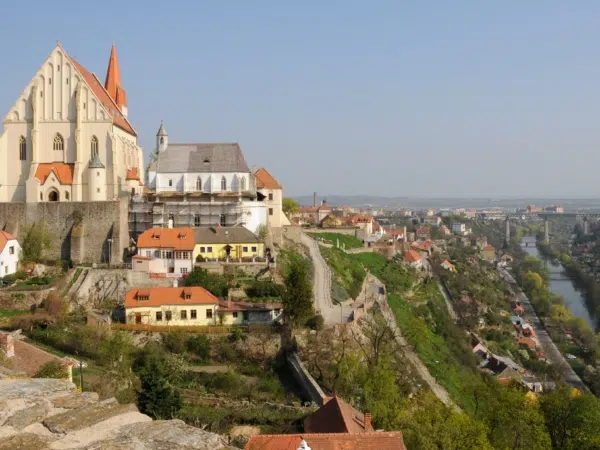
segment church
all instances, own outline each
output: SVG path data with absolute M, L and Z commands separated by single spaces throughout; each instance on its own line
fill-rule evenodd
M 129 121 L 126 93 L 121 81 L 116 49 L 113 43 L 104 83 L 67 53 L 58 42 L 54 49 L 25 88 L 3 119 L 3 130 L 0 136 L 0 202 L 41 202 L 104 201 L 117 199 L 121 196 L 141 193 L 143 188 L 144 169 L 142 148 L 138 145 L 137 134 Z

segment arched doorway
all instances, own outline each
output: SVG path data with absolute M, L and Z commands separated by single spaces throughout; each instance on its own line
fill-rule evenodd
M 53 190 L 49 192 L 48 197 L 48 201 L 52 202 L 56 202 L 59 201 L 59 195 L 58 191 L 54 190 Z

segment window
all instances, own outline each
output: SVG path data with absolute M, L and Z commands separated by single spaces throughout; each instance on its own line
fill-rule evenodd
M 50 86 L 52 83 L 52 79 L 50 78 L 48 80 Z
M 187 312 L 186 310 L 182 310 L 181 312 L 180 310 L 180 319 L 183 320 L 187 320 Z
M 138 295 L 137 298 L 138 301 L 148 301 L 150 297 L 146 296 L 141 295 L 143 296 Z
M 69 79 L 68 78 L 65 80 L 67 85 L 69 84 Z
M 244 177 L 242 177 L 240 183 L 240 189 L 241 191 L 245 191 L 246 189 L 246 178 Z
M 208 252 L 206 253 L 212 253 L 213 249 L 212 246 L 208 246 L 206 251 Z
M 63 137 L 59 134 L 57 133 L 54 138 L 53 145 L 53 149 L 56 151 L 63 151 L 64 149 L 64 142 Z
M 161 146 L 164 142 L 164 137 L 161 137 L 160 140 L 160 141 Z
M 163 249 L 162 254 L 162 259 L 173 259 L 173 252 L 171 251 L 164 251 Z
M 157 312 L 156 313 L 156 321 L 162 321 L 163 317 L 162 313 L 163 312 L 159 311 Z
M 248 321 L 249 319 L 249 315 L 248 311 L 243 311 L 243 319 L 244 321 Z
M 185 293 L 185 299 L 187 300 L 191 300 L 191 296 L 192 297 L 190 293 L 188 292 L 189 293 Z
M 237 318 L 238 317 L 238 313 L 239 312 L 235 311 L 233 313 L 233 318 Z
M 187 252 L 183 252 L 182 259 L 186 260 L 191 258 L 190 257 L 189 252 L 185 251 Z
M 200 227 L 201 225 L 201 219 L 200 215 L 195 215 L 194 218 L 194 226 L 196 227 Z
M 98 171 L 96 173 L 98 178 L 100 176 L 100 172 Z
M 273 215 L 273 210 L 274 212 L 273 208 L 269 208 L 269 215 L 273 216 L 271 215 Z
M 150 250 L 146 250 L 146 257 L 151 258 L 152 256 L 152 251 Z
M 65 192 L 65 199 L 68 200 L 69 200 L 69 192 Z
M 40 201 L 43 201 L 43 195 L 40 191 Z
M 206 249 L 206 248 L 201 246 L 199 250 L 201 254 L 202 253 L 205 253 Z
M 170 311 L 166 311 L 165 313 L 165 317 L 166 321 L 168 321 L 172 320 L 172 312 Z
M 273 193 L 269 193 L 268 196 L 268 200 L 272 201 L 273 199 Z
M 154 258 L 160 258 L 161 254 L 159 250 L 155 250 L 154 254 Z
M 188 272 L 188 268 L 186 267 L 181 267 L 180 269 L 180 273 L 183 274 L 187 274 Z
M 97 188 L 97 193 L 100 193 L 100 188 Z
M 96 136 L 93 136 L 91 140 L 91 157 L 94 158 L 98 153 L 98 140 Z
M 223 176 L 221 179 L 221 190 L 224 191 L 227 189 L 227 185 L 226 178 Z
M 172 185 L 172 179 L 169 179 L 168 182 L 168 186 L 171 187 Z
M 14 246 L 10 246 L 9 249 L 9 254 L 12 255 L 14 254 Z
M 202 191 L 202 181 L 200 177 L 198 177 L 196 181 L 196 190 L 198 191 Z
M 195 309 L 190 311 L 190 315 L 191 319 L 195 319 L 197 318 L 197 314 Z
M 242 246 L 242 250 L 244 253 L 248 252 L 248 248 L 249 247 L 245 246 L 243 248 Z
M 212 309 L 207 309 L 206 312 L 206 318 L 208 319 L 212 319 L 213 315 L 213 313 Z
M 60 65 L 57 65 L 57 71 L 60 71 Z
M 221 214 L 220 217 L 220 225 L 222 226 L 226 226 L 227 221 L 226 220 L 226 216 L 225 214 Z
M 24 136 L 21 136 L 19 140 L 19 157 L 21 161 L 26 161 L 26 140 Z
M 255 246 L 251 247 L 251 251 L 254 252 L 258 251 L 257 250 L 257 248 L 258 247 Z

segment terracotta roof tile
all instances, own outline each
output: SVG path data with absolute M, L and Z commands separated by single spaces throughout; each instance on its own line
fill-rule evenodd
M 126 176 L 126 180 L 135 180 L 139 181 L 140 179 L 137 167 L 132 167 L 134 168 L 129 169 Z
M 188 305 L 211 304 L 215 305 L 219 304 L 219 299 L 202 287 L 162 287 L 158 288 L 131 289 L 127 292 L 125 298 L 125 308 L 146 307 L 154 307 L 166 305 Z M 141 297 L 147 297 L 149 300 L 137 300 Z M 192 297 L 189 299 L 184 298 L 188 295 Z
M 344 433 L 322 434 L 314 433 L 288 435 L 260 435 L 252 437 L 245 446 L 245 450 L 297 450 L 302 440 L 304 440 L 312 450 L 406 450 L 403 440 L 401 432 L 370 432 L 356 434 Z
M 63 163 L 56 162 L 52 163 L 39 163 L 35 175 L 35 176 L 40 182 L 43 186 L 51 172 L 54 172 L 60 183 L 64 185 L 72 185 L 73 183 L 74 164 L 69 164 Z
M 276 189 L 282 189 L 282 187 L 278 181 L 264 168 L 260 168 L 253 173 L 256 179 L 256 184 L 257 188 Z
M 306 432 L 313 433 L 362 433 L 368 431 L 374 431 L 372 426 L 369 423 L 365 428 L 365 415 L 337 396 L 328 401 L 318 410 L 306 418 L 304 422 L 304 428 Z
M 145 231 L 138 237 L 137 246 L 139 248 L 165 248 L 183 251 L 190 251 L 194 249 L 195 245 L 195 236 L 193 228 L 152 228 Z
M 404 261 L 411 262 L 416 262 L 421 260 L 422 259 L 421 255 L 417 252 L 411 249 L 406 252 L 404 256 Z
M 0 231 L 0 253 L 3 251 L 8 241 L 17 239 L 15 236 L 5 231 Z

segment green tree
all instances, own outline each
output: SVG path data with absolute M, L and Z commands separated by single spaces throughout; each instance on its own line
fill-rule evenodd
M 196 334 L 191 336 L 187 342 L 187 346 L 190 351 L 195 354 L 198 359 L 202 361 L 208 361 L 210 357 L 211 346 L 210 341 L 206 335 L 200 334 Z
M 47 378 L 66 379 L 68 376 L 68 370 L 66 366 L 57 360 L 52 360 L 43 364 L 33 376 L 35 378 Z
M 364 401 L 365 409 L 371 413 L 374 421 L 378 427 L 386 429 L 394 429 L 400 411 L 401 399 L 402 401 L 400 390 L 396 381 L 396 375 L 395 371 L 392 367 L 390 358 L 386 356 L 379 359 L 375 365 L 370 370 L 363 387 L 364 393 Z
M 180 394 L 170 385 L 164 366 L 159 358 L 153 354 L 149 354 L 145 359 L 144 364 L 140 372 L 141 391 L 138 394 L 138 406 L 141 412 L 159 420 L 173 418 L 182 407 L 182 400 Z
M 282 199 L 282 209 L 285 215 L 289 217 L 293 214 L 298 210 L 298 202 L 292 198 L 286 197 Z
M 210 273 L 206 270 L 201 268 L 195 268 L 185 279 L 185 286 L 200 286 L 204 288 L 214 295 L 222 298 L 227 297 L 229 289 L 228 283 L 223 275 Z
M 43 220 L 29 225 L 25 226 L 23 232 L 24 237 L 21 243 L 21 253 L 20 257 L 22 261 L 29 262 L 39 261 L 43 254 L 44 250 L 48 248 L 51 242 L 51 236 L 47 229 L 47 224 Z
M 301 260 L 293 259 L 290 263 L 285 279 L 285 290 L 282 297 L 283 310 L 292 325 L 295 326 L 303 324 L 314 315 L 313 302 L 313 294 L 308 267 Z

